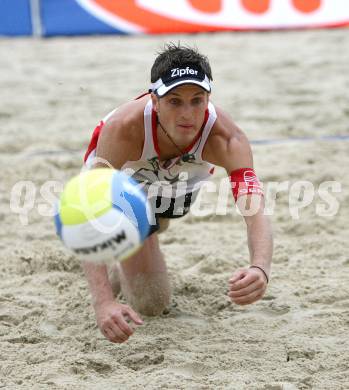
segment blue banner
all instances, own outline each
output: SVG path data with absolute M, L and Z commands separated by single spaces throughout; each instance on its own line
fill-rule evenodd
M 43 34 L 44 36 L 65 35 L 107 34 L 122 34 L 122 31 L 114 28 L 100 20 L 80 6 L 75 0 L 41 0 L 41 15 Z
M 19 36 L 32 35 L 32 26 L 31 19 L 30 0 L 0 0 L 0 35 L 11 36 Z
M 228 1 L 218 0 L 203 1 L 193 0 L 149 0 L 145 1 L 133 0 L 0 0 L 0 35 L 14 36 L 19 35 L 51 36 L 62 35 L 111 34 L 146 34 L 208 32 L 213 31 L 238 31 L 286 29 L 328 28 L 349 26 L 349 0 L 232 0 Z

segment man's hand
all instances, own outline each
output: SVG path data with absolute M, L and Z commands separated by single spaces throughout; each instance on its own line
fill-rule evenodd
M 229 290 L 228 295 L 235 304 L 241 305 L 245 305 L 253 303 L 259 300 L 264 294 L 266 290 L 267 286 L 267 281 L 265 276 L 261 270 L 257 268 L 249 268 L 245 269 L 241 269 L 235 272 L 229 281 Z
M 122 343 L 128 340 L 128 339 L 134 332 L 134 328 L 125 320 L 127 319 L 131 320 L 137 325 L 142 325 L 143 321 L 133 309 L 126 305 L 118 303 L 114 301 L 110 301 L 95 308 L 98 327 L 104 336 L 113 343 Z

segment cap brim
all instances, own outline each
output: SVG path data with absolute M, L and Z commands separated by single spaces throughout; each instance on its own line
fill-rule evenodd
M 168 93 L 168 92 L 177 87 L 184 84 L 192 84 L 197 85 L 204 89 L 205 91 L 210 92 L 211 92 L 211 87 L 209 83 L 208 83 L 206 79 L 202 80 L 203 81 L 192 79 L 182 79 L 172 84 L 167 86 L 164 84 L 161 86 L 156 90 L 156 94 L 160 97 L 162 97 Z

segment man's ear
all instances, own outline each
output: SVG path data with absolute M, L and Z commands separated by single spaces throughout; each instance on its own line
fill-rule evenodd
M 155 112 L 158 112 L 159 111 L 159 99 L 152 91 L 151 96 L 153 106 L 153 110 L 154 108 Z

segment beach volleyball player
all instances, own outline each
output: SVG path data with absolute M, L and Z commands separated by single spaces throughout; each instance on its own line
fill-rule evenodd
M 85 262 L 83 266 L 91 292 L 98 325 L 101 331 L 110 341 L 120 343 L 126 341 L 133 333 L 132 323 L 143 324 L 140 315 L 159 315 L 170 303 L 170 288 L 164 256 L 159 247 L 158 234 L 167 228 L 171 219 L 185 215 L 196 198 L 201 183 L 209 179 L 215 166 L 224 167 L 230 179 L 235 200 L 244 197 L 249 202 L 256 197 L 260 200 L 257 212 L 250 216 L 245 216 L 251 265 L 243 269 L 233 270 L 233 252 L 232 257 L 232 277 L 227 281 L 229 298 L 235 303 L 241 305 L 253 303 L 260 299 L 266 291 L 270 270 L 272 251 L 272 237 L 270 225 L 263 213 L 264 200 L 261 187 L 253 168 L 253 159 L 249 143 L 245 135 L 233 122 L 227 114 L 210 102 L 212 74 L 208 59 L 195 49 L 169 43 L 158 55 L 151 69 L 151 87 L 149 92 L 133 101 L 123 104 L 107 116 L 95 129 L 85 157 L 85 164 L 92 168 L 110 166 L 130 173 L 138 182 L 142 182 L 152 204 L 155 216 L 150 234 L 139 251 L 110 270 L 106 266 Z M 116 296 L 121 289 L 128 305 L 117 302 Z

